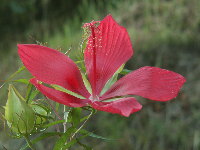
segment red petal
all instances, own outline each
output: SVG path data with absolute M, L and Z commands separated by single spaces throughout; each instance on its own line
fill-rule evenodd
M 87 103 L 90 101 L 83 99 L 85 100 L 77 98 L 66 93 L 58 91 L 54 89 L 50 88 L 38 83 L 36 78 L 31 79 L 30 81 L 39 91 L 50 99 L 56 102 L 66 105 L 70 107 L 81 107 L 87 105 Z
M 95 27 L 94 23 L 92 22 L 90 27 L 92 33 L 92 28 L 95 32 L 89 37 L 87 46 L 84 55 L 85 59 L 85 63 L 89 79 L 92 86 L 93 92 L 95 91 L 95 95 L 99 95 L 99 94 L 107 81 L 116 72 L 119 67 L 123 64 L 132 56 L 133 52 L 133 51 L 130 39 L 128 34 L 125 28 L 117 24 L 110 14 L 109 16 L 108 16 L 103 19 L 98 27 Z
M 47 47 L 31 44 L 24 44 L 26 45 L 19 44 L 18 47 L 18 51 L 21 59 L 24 64 L 34 77 L 35 77 L 40 81 L 44 82 L 48 84 L 56 84 L 61 86 L 67 89 L 82 95 L 89 98 L 89 94 L 86 89 L 82 80 L 82 78 L 79 70 L 75 63 L 68 57 L 61 53 L 53 49 Z
M 142 105 L 138 102 L 137 101 L 135 98 L 129 97 L 127 98 L 125 98 L 111 102 L 95 102 L 91 104 L 93 108 L 98 110 L 112 113 L 116 113 L 126 117 L 129 117 L 129 115 L 142 109 Z
M 155 67 L 150 67 L 146 66 L 139 69 L 130 73 L 122 78 L 113 85 L 102 97 L 103 98 L 108 98 L 117 96 L 130 95 L 137 95 L 153 100 L 162 101 L 166 101 L 172 99 L 176 97 L 180 89 L 186 80 L 181 75 L 171 71 Z

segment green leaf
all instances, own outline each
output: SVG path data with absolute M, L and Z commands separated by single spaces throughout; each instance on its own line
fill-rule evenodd
M 9 77 L 6 81 L 7 82 L 14 78 L 14 77 L 25 69 L 26 69 L 25 66 L 23 66 L 21 67 Z
M 64 144 L 67 143 L 67 139 L 70 139 L 68 138 L 72 135 L 71 134 L 75 132 L 77 130 L 73 127 L 69 127 L 71 128 L 68 128 L 66 132 L 64 133 L 63 134 L 60 138 L 60 140 L 59 138 L 55 145 L 53 149 L 54 150 L 63 150 L 61 149 L 65 150 L 62 148 L 66 145 Z
M 37 125 L 41 125 L 47 122 L 48 120 L 48 115 L 49 111 L 48 113 L 49 110 L 44 106 L 40 105 L 36 103 L 35 104 L 33 103 L 30 105 L 33 110 L 35 111 L 36 117 L 35 124 Z
M 52 122 L 48 124 L 46 124 L 41 127 L 46 128 L 53 126 L 57 124 L 64 123 L 66 121 L 64 120 L 59 120 Z
M 78 142 L 76 139 L 74 139 L 64 145 L 61 150 L 66 150 Z
M 81 118 L 80 122 L 82 122 L 88 119 L 89 117 L 90 116 L 86 116 L 82 118 Z
M 103 102 L 110 102 L 122 99 L 124 97 L 119 97 L 121 98 L 113 98 L 104 100 Z
M 30 82 L 27 87 L 26 98 L 27 103 L 28 102 L 30 98 L 30 96 L 32 92 L 33 88 L 33 86 Z
M 108 141 L 114 140 L 115 139 L 106 138 L 102 136 L 95 134 L 84 129 L 81 129 L 80 132 L 82 134 L 86 134 L 91 137 L 100 139 Z
M 57 113 L 59 110 L 60 103 L 56 103 L 55 109 Z
M 120 74 L 125 75 L 131 72 L 132 72 L 132 70 L 124 69 L 120 72 Z
M 1 88 L 6 84 L 4 83 L 11 81 L 18 73 L 22 72 L 25 68 L 25 66 L 20 67 L 15 73 L 14 73 L 5 80 L 5 81 L 0 87 Z
M 79 64 L 80 63 L 84 63 L 84 60 L 79 60 L 81 61 L 77 61 L 74 63 Z
M 58 85 L 52 84 L 51 86 L 55 89 L 57 90 L 71 95 L 81 99 L 86 99 L 86 98 L 78 94 L 64 88 Z
M 28 86 L 29 82 L 29 79 L 20 79 L 16 80 L 13 80 L 13 82 L 17 82 L 27 84 Z
M 31 93 L 29 99 L 32 100 L 40 93 L 38 92 L 40 91 L 36 90 L 32 92 Z
M 71 121 L 76 128 L 79 124 L 81 119 L 81 113 L 82 109 L 80 108 L 73 108 L 70 113 L 71 115 Z
M 92 89 L 90 83 L 87 78 L 85 74 L 81 72 L 82 78 L 85 86 L 89 93 L 92 94 Z
M 11 80 L 18 74 L 27 68 L 24 67 L 26 66 L 23 66 L 21 67 L 15 72 L 13 74 L 9 76 L 5 82 L 9 82 Z
M 81 143 L 79 139 L 77 139 L 77 143 L 82 146 L 85 150 L 92 150 L 92 148 L 82 143 Z
M 64 133 L 56 132 L 47 132 L 49 133 L 44 133 L 42 134 L 38 137 L 31 141 L 32 143 L 33 144 L 34 144 L 42 140 L 52 136 L 60 136 Z M 23 146 L 22 147 L 20 150 L 26 150 L 24 149 L 28 148 L 28 144 L 26 144 Z
M 33 91 L 34 87 L 30 82 L 27 87 L 26 95 L 26 99 L 27 103 L 29 100 L 33 100 L 39 93 L 39 91 L 37 89 Z
M 69 142 L 65 144 L 65 147 L 64 145 L 62 149 L 65 150 L 71 147 L 75 144 L 79 142 L 79 140 L 80 140 L 88 136 L 88 134 L 84 134 L 86 135 L 81 136 L 78 138 L 74 139 Z
M 92 108 L 90 111 L 92 112 L 88 115 L 80 119 L 80 122 L 82 122 L 90 118 L 92 113 L 93 114 L 94 114 L 98 111 Z
M 102 90 L 100 95 L 102 96 L 113 84 L 117 81 L 118 75 L 123 69 L 125 65 L 124 63 L 114 74 L 107 82 Z

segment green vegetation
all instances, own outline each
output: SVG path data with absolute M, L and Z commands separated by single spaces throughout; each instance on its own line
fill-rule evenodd
M 105 141 L 86 138 L 85 143 L 92 144 L 95 150 L 118 150 L 122 149 L 131 150 L 196 150 L 200 149 L 200 111 L 199 113 L 200 105 L 200 77 L 200 1 L 198 0 L 131 0 L 120 0 L 100 1 L 82 0 L 71 1 L 59 0 L 58 2 L 51 0 L 44 0 L 40 1 L 34 0 L 30 0 L 25 3 L 21 3 L 16 0 L 8 1 L 4 0 L 0 2 L 0 35 L 0 81 L 4 80 L 19 68 L 20 62 L 17 53 L 16 43 L 35 43 L 39 42 L 44 43 L 53 48 L 60 49 L 64 52 L 71 49 L 70 56 L 75 58 L 76 53 L 80 46 L 82 33 L 81 29 L 82 23 L 94 20 L 101 20 L 106 14 L 111 13 L 116 20 L 122 25 L 126 27 L 131 37 L 135 51 L 134 56 L 128 63 L 126 68 L 133 70 L 143 66 L 156 66 L 174 71 L 179 73 L 186 77 L 187 81 L 178 97 L 174 100 L 165 103 L 152 101 L 140 98 L 137 99 L 143 103 L 143 109 L 127 118 L 102 112 L 98 112 L 96 117 L 92 118 L 89 123 L 89 130 L 105 137 L 116 139 L 111 141 Z M 2 150 L 1 144 L 10 150 L 16 150 L 20 144 L 23 145 L 23 141 L 12 140 L 5 136 L 3 130 L 3 123 L 1 123 L 0 146 Z M 7 98 L 8 84 L 0 89 L 0 95 L 1 105 L 4 105 Z M 53 139 L 38 144 L 38 149 L 51 149 L 53 143 Z M 23 90 L 23 87 L 17 87 L 17 89 Z M 14 143 L 15 147 L 11 147 Z M 74 148 L 79 150 L 79 147 Z

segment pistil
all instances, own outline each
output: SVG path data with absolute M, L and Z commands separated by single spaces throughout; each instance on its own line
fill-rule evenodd
M 97 99 L 96 90 L 96 79 L 97 81 L 96 76 L 96 50 L 95 35 L 95 27 L 93 23 L 90 23 L 91 31 L 92 35 L 92 39 L 93 45 L 92 44 L 93 54 L 93 80 L 92 95 L 93 99 Z

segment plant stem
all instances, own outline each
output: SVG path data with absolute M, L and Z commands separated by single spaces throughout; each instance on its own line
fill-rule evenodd
M 51 103 L 47 97 L 45 97 L 45 98 L 52 109 L 57 117 L 58 117 L 58 119 L 62 120 L 62 119 L 59 115 L 57 111 L 56 111 L 54 107 Z
M 24 137 L 25 138 L 28 145 L 31 149 L 32 150 L 36 150 L 33 146 L 30 140 L 26 134 Z
M 77 129 L 75 133 L 71 136 L 70 140 L 72 140 L 77 133 L 83 128 L 86 123 L 91 117 L 94 113 L 93 109 L 90 114 L 89 113 L 88 117 L 79 128 L 80 129 Z
M 65 134 L 66 130 L 66 113 L 65 115 L 66 111 L 66 106 L 64 104 L 63 114 L 64 112 L 64 118 L 65 122 L 63 124 L 63 131 Z
M 55 114 L 58 118 L 58 119 L 62 120 L 62 118 L 61 118 L 56 110 L 47 97 L 45 95 L 45 100 L 46 98 L 47 102 L 50 106 Z M 60 131 L 59 125 L 54 126 L 56 127 L 57 132 L 61 132 Z

